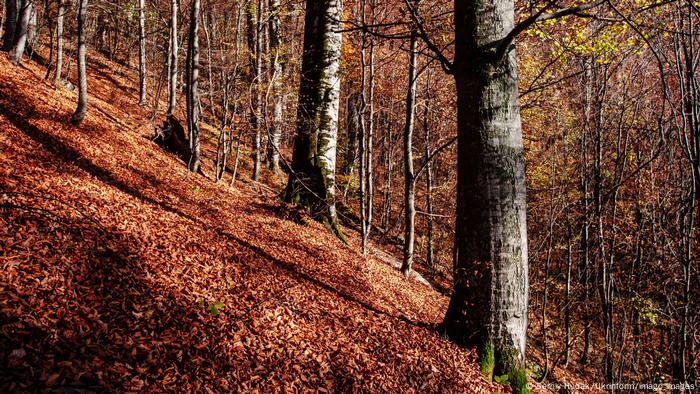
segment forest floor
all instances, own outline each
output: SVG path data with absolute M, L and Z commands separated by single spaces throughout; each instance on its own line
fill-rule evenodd
M 475 351 L 452 344 L 437 331 L 449 298 L 421 282 L 404 280 L 396 268 L 379 258 L 360 255 L 358 233 L 348 230 L 348 246 L 296 209 L 280 202 L 270 187 L 246 180 L 250 164 L 243 161 L 235 188 L 212 182 L 213 136 L 204 137 L 204 176 L 188 172 L 184 163 L 152 142 L 155 127 L 164 117 L 148 120 L 149 111 L 138 107 L 133 72 L 95 55 L 89 61 L 89 113 L 79 129 L 69 124 L 77 94 L 43 80 L 44 67 L 32 61 L 15 68 L 4 54 L 0 54 L 0 358 L 0 392 L 74 392 L 101 391 L 134 392 L 274 392 L 323 391 L 402 392 L 412 391 L 490 393 L 509 389 L 484 380 L 478 369 Z

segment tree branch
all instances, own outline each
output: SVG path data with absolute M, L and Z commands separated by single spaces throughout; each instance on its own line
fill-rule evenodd
M 590 3 L 578 6 L 560 9 L 554 11 L 550 13 L 544 13 L 554 2 L 550 0 L 549 4 L 543 7 L 537 12 L 516 25 L 508 34 L 505 38 L 502 39 L 498 45 L 496 56 L 496 60 L 502 60 L 517 35 L 523 32 L 536 23 L 544 21 L 582 13 L 584 11 L 595 8 L 606 2 L 606 0 L 596 0 Z
M 457 140 L 457 136 L 455 136 L 433 151 L 424 162 L 421 166 L 415 173 L 414 177 L 414 182 L 418 178 L 422 171 L 426 169 L 428 165 L 434 158 L 438 154 L 442 151 L 447 148 L 451 145 Z

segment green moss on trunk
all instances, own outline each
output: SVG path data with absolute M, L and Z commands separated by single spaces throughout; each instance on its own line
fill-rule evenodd
M 493 374 L 495 366 L 495 359 L 493 343 L 490 341 L 483 345 L 480 351 L 479 360 L 480 369 L 482 373 L 488 381 L 493 381 Z

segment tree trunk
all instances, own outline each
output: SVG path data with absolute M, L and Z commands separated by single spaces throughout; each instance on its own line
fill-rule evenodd
M 58 0 L 58 12 L 57 16 L 56 37 L 57 41 L 56 48 L 56 67 L 54 75 L 54 85 L 60 83 L 63 64 L 63 38 L 64 16 L 66 9 L 64 0 Z
M 33 0 L 21 0 L 20 5 L 19 15 L 14 36 L 12 51 L 12 60 L 13 64 L 17 65 L 20 63 L 26 47 L 28 39 L 28 29 L 33 7 Z
M 78 104 L 76 109 L 71 118 L 71 123 L 76 126 L 80 124 L 84 118 L 87 110 L 87 94 L 88 94 L 86 62 L 86 28 L 85 26 L 88 0 L 79 0 L 78 15 L 77 14 L 78 26 L 78 97 Z
M 313 213 L 321 215 L 338 236 L 343 237 L 337 222 L 335 202 L 335 169 L 340 80 L 339 71 L 342 35 L 340 31 L 342 15 L 342 0 L 307 0 L 304 33 L 304 44 L 297 116 L 297 129 L 292 160 L 292 169 L 286 189 L 285 196 L 287 201 L 296 201 L 310 208 Z
M 177 34 L 178 24 L 177 20 L 178 14 L 178 0 L 171 0 L 171 14 L 169 46 L 169 89 L 167 115 L 174 115 L 176 104 L 178 70 L 178 39 Z
M 430 69 L 428 69 L 428 74 L 426 78 L 426 87 L 425 89 L 426 99 L 423 116 L 424 142 L 424 159 L 426 162 L 426 199 L 427 221 L 427 239 L 426 264 L 431 270 L 435 271 L 433 234 L 433 205 L 432 192 L 433 178 L 432 165 L 429 159 L 430 155 L 430 107 L 429 107 L 431 98 L 430 93 L 430 85 L 432 81 Z
M 365 129 L 366 143 L 365 147 L 366 157 L 366 230 L 364 234 L 364 238 L 363 245 L 367 245 L 368 240 L 371 232 L 373 219 L 373 188 L 374 184 L 373 177 L 373 145 L 374 123 L 374 98 L 375 76 L 374 53 L 375 51 L 373 37 L 370 37 L 368 71 L 369 71 L 368 80 L 368 95 L 366 107 L 363 111 L 366 117 L 366 125 Z
M 283 89 L 283 65 L 282 58 L 283 54 L 280 15 L 281 9 L 280 4 L 280 0 L 269 0 L 269 18 L 270 52 L 272 73 L 273 107 L 273 116 L 270 129 L 267 154 L 268 168 L 275 173 L 279 167 L 279 150 L 282 131 L 284 100 Z
M 189 170 L 193 172 L 199 172 L 200 162 L 200 146 L 199 113 L 200 109 L 199 102 L 198 82 L 199 78 L 199 42 L 198 38 L 200 10 L 200 0 L 193 0 L 191 8 L 191 13 L 189 37 L 186 68 L 187 72 L 187 83 L 186 87 L 187 97 L 187 119 L 189 135 L 189 139 L 190 157 L 188 165 Z
M 145 25 L 145 0 L 139 0 L 139 104 L 141 107 L 145 107 L 147 103 L 146 80 L 146 48 Z
M 404 183 L 405 191 L 404 202 L 405 206 L 404 215 L 405 223 L 404 232 L 403 259 L 401 271 L 405 278 L 409 276 L 412 268 L 415 238 L 415 179 L 413 157 L 412 151 L 413 147 L 413 140 L 416 91 L 416 80 L 417 76 L 416 68 L 417 56 L 416 52 L 417 42 L 417 36 L 415 30 L 411 34 L 410 44 L 408 78 L 408 84 L 406 100 L 405 126 L 404 133 Z
M 247 41 L 250 58 L 250 64 L 252 72 L 250 76 L 251 91 L 250 102 L 250 122 L 253 133 L 253 170 L 252 179 L 257 181 L 260 176 L 260 143 L 261 139 L 260 124 L 260 75 L 261 77 L 260 24 L 261 0 L 257 0 L 257 8 L 255 0 L 249 0 L 246 6 L 246 19 L 248 32 Z
M 2 50 L 8 52 L 13 48 L 14 38 L 18 20 L 19 8 L 19 0 L 5 0 L 5 14 L 4 18 L 3 41 Z
M 499 60 L 492 44 L 504 38 L 514 28 L 514 5 L 512 0 L 478 1 L 468 2 L 455 0 L 455 56 L 454 73 L 457 88 L 458 168 L 456 229 L 454 257 L 454 292 L 449 304 L 444 323 L 447 334 L 456 341 L 479 345 L 482 371 L 489 377 L 507 374 L 515 392 L 526 392 L 525 355 L 528 310 L 528 278 L 525 170 L 518 93 L 517 72 L 515 51 L 511 48 Z
M 352 174 L 357 160 L 358 152 L 358 137 L 361 119 L 360 118 L 360 102 L 361 98 L 359 93 L 353 93 L 348 97 L 346 105 L 345 118 L 346 142 L 345 161 L 342 174 L 347 176 Z

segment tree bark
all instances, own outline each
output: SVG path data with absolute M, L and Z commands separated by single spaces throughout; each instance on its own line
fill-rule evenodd
M 189 135 L 189 139 L 190 157 L 188 165 L 189 170 L 193 172 L 199 172 L 200 166 L 200 149 L 199 112 L 200 111 L 198 86 L 199 76 L 199 41 L 198 36 L 200 12 L 200 0 L 193 0 L 191 8 L 191 13 L 189 37 L 186 68 L 187 72 L 187 119 Z
M 405 206 L 404 215 L 405 224 L 404 231 L 403 259 L 401 270 L 404 277 L 409 277 L 412 268 L 415 238 L 415 178 L 413 158 L 413 139 L 415 112 L 416 86 L 416 62 L 417 34 L 415 30 L 411 34 L 409 55 L 408 82 L 406 101 L 405 123 L 403 144 L 404 150 L 404 191 L 405 189 L 404 202 Z
M 282 131 L 284 102 L 283 85 L 283 65 L 282 58 L 283 54 L 280 15 L 281 9 L 280 4 L 280 0 L 269 0 L 269 24 L 271 68 L 272 68 L 273 114 L 269 136 L 267 155 L 268 167 L 271 171 L 276 172 L 279 168 L 279 150 Z
M 88 0 L 79 0 L 78 13 L 77 17 L 78 23 L 78 103 L 75 111 L 71 118 L 71 123 L 76 126 L 80 124 L 84 118 L 87 110 L 87 94 L 88 94 L 86 62 L 86 28 L 85 24 L 86 22 L 87 6 Z
M 145 0 L 139 0 L 139 73 L 139 104 L 141 107 L 145 107 L 147 103 L 146 80 L 146 47 L 145 24 Z
M 29 24 L 33 7 L 33 0 L 21 0 L 18 19 L 13 40 L 12 55 L 12 60 L 13 64 L 18 65 L 21 61 L 27 45 Z
M 343 174 L 347 176 L 352 174 L 354 170 L 358 155 L 358 137 L 361 119 L 360 118 L 360 94 L 354 93 L 348 97 L 346 105 L 345 117 L 346 147 Z
M 261 17 L 261 0 L 257 0 L 257 8 L 255 0 L 249 0 L 246 6 L 247 40 L 250 58 L 250 64 L 252 72 L 250 76 L 250 120 L 251 128 L 254 134 L 252 147 L 253 153 L 253 170 L 252 179 L 258 181 L 260 176 L 261 152 L 260 144 L 261 140 L 260 99 L 261 53 L 260 47 L 261 39 L 260 29 Z
M 433 177 L 432 164 L 429 159 L 430 155 L 430 103 L 431 99 L 430 90 L 430 85 L 432 81 L 430 68 L 426 79 L 426 87 L 425 89 L 426 99 L 423 116 L 424 142 L 424 160 L 426 160 L 426 199 L 427 221 L 427 239 L 426 264 L 431 270 L 435 270 L 433 232 L 433 215 L 434 211 L 433 206 L 432 190 L 433 186 Z
M 56 67 L 54 75 L 54 84 L 58 84 L 61 79 L 63 63 L 63 39 L 64 17 L 66 10 L 65 4 L 64 0 L 58 0 L 58 9 L 56 31 L 56 37 L 57 41 L 56 48 Z
M 5 14 L 4 18 L 3 41 L 2 50 L 8 52 L 13 48 L 15 32 L 16 30 L 19 13 L 19 0 L 5 0 Z
M 343 237 L 337 222 L 335 202 L 335 169 L 340 81 L 339 71 L 342 36 L 341 32 L 342 6 L 341 0 L 307 0 L 304 33 L 304 44 L 297 116 L 297 130 L 292 159 L 292 169 L 286 189 L 285 196 L 287 201 L 296 201 L 310 208 L 311 211 L 322 216 L 329 226 L 339 237 Z
M 455 59 L 453 69 L 457 88 L 458 168 L 456 229 L 454 259 L 454 291 L 444 321 L 446 333 L 455 341 L 479 345 L 482 371 L 488 376 L 508 374 L 514 392 L 528 392 L 525 372 L 525 355 L 528 307 L 528 277 L 525 170 L 518 93 L 516 58 L 512 45 L 500 59 L 492 44 L 506 37 L 514 27 L 514 5 L 512 0 L 478 0 L 471 2 L 455 0 Z
M 169 57 L 169 89 L 167 115 L 174 115 L 176 104 L 178 70 L 178 39 L 177 35 L 178 23 L 177 21 L 178 17 L 178 0 L 171 0 L 171 10 L 170 33 L 169 42 L 170 40 L 168 59 Z

